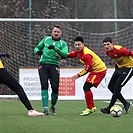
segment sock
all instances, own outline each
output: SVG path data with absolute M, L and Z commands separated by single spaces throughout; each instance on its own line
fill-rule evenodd
M 54 105 L 51 105 L 51 108 L 54 108 Z
M 92 91 L 86 91 L 85 94 L 86 104 L 88 109 L 92 109 L 94 106 L 93 95 Z
M 48 107 L 45 106 L 44 109 L 44 111 L 48 111 Z
M 52 92 L 51 95 L 51 107 L 55 107 L 54 106 L 57 102 L 58 98 L 58 94 L 56 94 Z
M 44 107 L 44 111 L 48 111 L 48 90 L 41 90 L 42 102 L 42 106 Z

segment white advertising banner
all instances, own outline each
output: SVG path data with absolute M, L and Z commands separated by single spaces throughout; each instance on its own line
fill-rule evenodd
M 75 81 L 72 80 L 71 77 L 76 74 L 83 69 L 81 68 L 64 68 L 60 69 L 60 79 L 59 96 L 59 100 L 82 100 L 84 99 L 84 95 L 83 86 L 87 76 L 89 75 L 87 74 L 84 76 L 79 78 Z M 30 100 L 41 100 L 41 90 L 40 81 L 37 68 L 20 68 L 19 71 L 19 81 L 27 95 Z M 97 88 L 94 87 L 92 88 L 94 100 L 110 100 L 112 95 L 110 91 L 109 91 L 107 87 L 110 79 L 113 73 L 114 69 L 108 69 L 105 77 Z M 123 87 L 122 92 L 122 93 L 126 99 L 133 99 L 133 78 Z M 49 87 L 49 99 L 51 99 L 50 95 L 51 91 L 51 87 Z

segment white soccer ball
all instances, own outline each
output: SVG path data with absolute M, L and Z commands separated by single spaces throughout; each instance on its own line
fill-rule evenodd
M 122 115 L 123 110 L 122 109 L 119 105 L 114 105 L 110 110 L 110 114 L 114 117 L 118 117 Z

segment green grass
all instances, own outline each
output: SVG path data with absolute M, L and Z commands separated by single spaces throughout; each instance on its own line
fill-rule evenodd
M 122 114 L 122 116 L 115 118 L 110 115 L 104 114 L 102 114 L 99 110 L 100 107 L 105 107 L 109 104 L 103 101 L 95 101 L 95 104 L 97 108 L 97 111 L 87 116 L 80 116 L 81 111 L 85 109 L 85 101 L 58 101 L 58 103 L 56 107 L 57 109 L 57 114 L 56 116 L 48 115 L 50 116 L 34 117 L 29 117 L 28 118 L 26 109 L 25 109 L 20 101 L 16 100 L 1 100 L 0 103 L 0 133 L 133 133 L 133 110 L 131 106 L 131 110 L 129 114 Z M 31 101 L 33 107 L 42 112 L 41 101 Z

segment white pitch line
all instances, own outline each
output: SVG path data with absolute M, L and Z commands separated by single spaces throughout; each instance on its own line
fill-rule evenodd
M 123 103 L 119 102 L 115 102 L 115 104 L 117 104 L 121 105 Z M 109 101 L 105 101 L 103 102 L 110 103 L 110 101 Z M 132 107 L 133 105 L 133 103 L 131 102 L 130 103 Z
M 17 115 L 13 116 L 15 115 L 12 115 L 8 116 L 0 116 L 0 118 L 4 117 L 2 118 L 7 117 L 15 117 L 24 118 L 26 116 L 15 116 Z M 28 116 L 27 115 L 27 117 L 28 117 Z
M 123 104 L 120 102 L 115 102 L 115 104 Z M 110 101 L 109 101 L 105 101 L 103 102 L 110 103 Z

